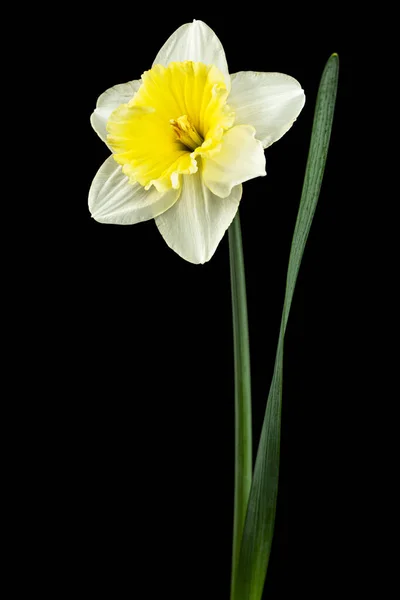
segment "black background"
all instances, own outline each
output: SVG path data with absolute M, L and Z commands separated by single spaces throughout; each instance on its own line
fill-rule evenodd
M 112 85 L 141 77 L 168 36 L 183 23 L 199 18 L 212 27 L 224 45 L 230 70 L 278 71 L 296 77 L 306 92 L 306 105 L 294 126 L 281 140 L 266 150 L 267 177 L 245 183 L 240 209 L 248 294 L 253 400 L 254 448 L 256 452 L 276 351 L 290 245 L 300 197 L 318 85 L 326 60 L 332 52 L 339 52 L 341 70 L 336 113 L 324 183 L 299 276 L 285 341 L 281 477 L 275 536 L 265 590 L 265 599 L 279 600 L 295 593 L 318 599 L 339 586 L 349 567 L 345 541 L 343 498 L 337 497 L 335 481 L 347 477 L 340 441 L 346 437 L 346 423 L 339 419 L 337 391 L 341 376 L 341 355 L 344 343 L 341 322 L 346 286 L 343 277 L 343 215 L 352 199 L 347 191 L 349 151 L 345 133 L 351 116 L 353 58 L 358 49 L 347 14 L 310 11 L 248 3 L 240 5 L 141 7 L 117 5 L 107 12 L 93 6 L 91 16 L 72 19 L 69 55 L 60 56 L 80 101 L 74 104 L 74 174 L 66 184 L 69 206 L 58 235 L 65 236 L 61 290 L 64 354 L 60 395 L 70 397 L 61 410 L 62 431 L 67 430 L 60 466 L 63 476 L 65 544 L 69 548 L 65 586 L 74 587 L 78 579 L 81 592 L 113 598 L 229 598 L 234 458 L 233 358 L 228 245 L 226 235 L 211 261 L 204 265 L 188 264 L 166 246 L 153 221 L 129 227 L 102 225 L 92 220 L 87 208 L 87 194 L 92 179 L 109 152 L 91 128 L 89 118 L 99 94 Z

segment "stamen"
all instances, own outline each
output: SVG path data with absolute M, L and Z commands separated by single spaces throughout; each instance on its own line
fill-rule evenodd
M 177 118 L 176 120 L 171 118 L 170 123 L 176 135 L 178 140 L 191 150 L 194 150 L 198 147 L 202 145 L 204 140 L 197 131 L 192 123 L 189 119 L 187 115 L 183 115 Z

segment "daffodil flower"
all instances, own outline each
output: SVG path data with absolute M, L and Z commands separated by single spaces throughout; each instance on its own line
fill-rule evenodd
M 151 69 L 143 74 L 141 79 L 114 86 L 99 97 L 96 108 L 91 117 L 92 127 L 113 152 L 95 176 L 89 192 L 89 208 L 94 219 L 102 223 L 133 224 L 154 218 L 159 231 L 170 248 L 192 264 L 204 263 L 210 259 L 237 212 L 242 193 L 242 183 L 258 176 L 266 175 L 264 150 L 287 132 L 299 114 L 305 102 L 304 92 L 296 79 L 283 74 L 246 71 L 229 75 L 224 49 L 214 32 L 203 22 L 195 21 L 178 28 L 159 51 Z

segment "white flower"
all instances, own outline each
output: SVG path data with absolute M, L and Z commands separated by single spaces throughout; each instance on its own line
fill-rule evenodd
M 94 219 L 103 223 L 132 224 L 154 218 L 161 234 L 169 246 L 187 261 L 197 264 L 206 262 L 211 258 L 237 211 L 242 194 L 242 183 L 255 177 L 265 175 L 265 158 L 263 149 L 275 142 L 289 130 L 304 105 L 305 97 L 299 83 L 290 76 L 277 73 L 240 72 L 229 76 L 225 54 L 219 39 L 204 22 L 195 21 L 179 28 L 166 42 L 156 57 L 151 69 L 142 75 L 142 79 L 114 86 L 99 97 L 96 108 L 91 117 L 91 125 L 113 153 L 104 163 L 96 175 L 89 191 L 89 208 Z

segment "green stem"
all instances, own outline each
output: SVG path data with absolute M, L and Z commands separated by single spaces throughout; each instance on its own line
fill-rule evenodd
M 231 587 L 231 600 L 235 600 L 235 587 L 237 567 L 239 561 L 241 542 L 252 481 L 252 431 L 250 359 L 245 276 L 240 222 L 239 211 L 228 229 L 231 282 L 234 346 L 235 398 L 235 477 L 233 543 Z

